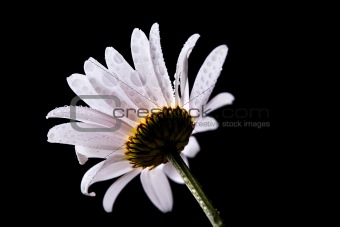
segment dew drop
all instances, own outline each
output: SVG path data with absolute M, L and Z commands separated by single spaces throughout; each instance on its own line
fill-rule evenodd
M 135 94 L 136 92 L 131 89 L 129 90 L 129 94 L 131 97 L 135 96 Z
M 165 68 L 163 67 L 159 67 L 160 73 L 162 75 L 164 75 L 166 72 Z
M 103 85 L 110 88 L 116 86 L 117 84 L 116 80 L 113 78 L 108 77 L 110 76 L 102 76 L 101 79 Z
M 158 99 L 156 96 L 152 96 L 152 100 L 155 102 L 159 100 Z
M 102 89 L 100 87 L 96 87 L 95 90 L 96 90 L 98 94 L 102 94 Z
M 95 85 L 97 83 L 95 78 L 90 78 L 89 81 L 92 85 Z
M 127 107 L 127 105 L 126 101 L 122 101 L 121 103 L 121 107 Z
M 136 97 L 134 100 L 137 104 L 141 102 L 140 98 Z
M 137 72 L 135 71 L 131 73 L 130 76 L 130 81 L 136 86 L 141 87 L 142 85 L 140 82 L 139 78 L 138 78 L 139 76 Z
M 142 84 L 143 87 L 145 85 L 147 81 L 147 77 L 143 75 L 140 75 L 140 80 Z

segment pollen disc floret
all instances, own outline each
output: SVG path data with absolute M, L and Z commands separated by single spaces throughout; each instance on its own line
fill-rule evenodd
M 162 111 L 154 112 L 145 118 L 137 127 L 134 135 L 129 137 L 129 141 L 126 144 L 126 158 L 136 167 L 146 168 L 147 167 L 154 168 L 160 164 L 165 163 L 168 161 L 166 157 L 167 153 L 170 152 L 176 151 L 180 153 L 188 143 L 190 136 L 194 128 L 192 118 L 185 109 L 178 107 L 174 108 L 168 107 L 163 107 Z

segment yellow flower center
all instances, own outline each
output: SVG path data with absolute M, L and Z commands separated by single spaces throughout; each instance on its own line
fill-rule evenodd
M 187 144 L 190 136 L 194 128 L 194 124 L 190 115 L 185 109 L 178 107 L 174 108 L 168 107 L 164 107 L 160 112 L 153 113 L 145 118 L 137 127 L 133 136 L 130 136 L 128 142 L 126 142 L 126 151 L 125 153 L 126 157 L 135 168 L 140 167 L 144 168 L 149 167 L 152 169 L 159 165 L 168 161 L 166 155 L 170 152 L 177 151 L 179 154 Z

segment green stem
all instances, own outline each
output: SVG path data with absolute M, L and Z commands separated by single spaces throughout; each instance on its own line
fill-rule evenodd
M 177 171 L 183 179 L 186 185 L 202 208 L 212 225 L 212 226 L 216 227 L 220 227 L 224 226 L 223 222 L 220 216 L 219 217 L 219 212 L 214 208 L 212 204 L 203 191 L 200 185 L 193 175 L 191 173 L 188 167 L 181 157 L 178 153 L 177 151 L 173 152 L 169 152 L 167 155 L 167 158 L 173 165 Z

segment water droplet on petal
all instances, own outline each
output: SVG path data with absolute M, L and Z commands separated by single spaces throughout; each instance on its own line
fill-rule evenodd
M 95 85 L 96 83 L 96 79 L 94 78 L 90 78 L 89 81 L 92 85 Z
M 139 87 L 142 86 L 138 77 L 139 77 L 138 73 L 135 71 L 131 73 L 130 76 L 130 80 L 134 85 Z
M 160 70 L 160 74 L 163 75 L 167 72 L 166 71 L 164 67 L 160 67 L 159 70 Z

